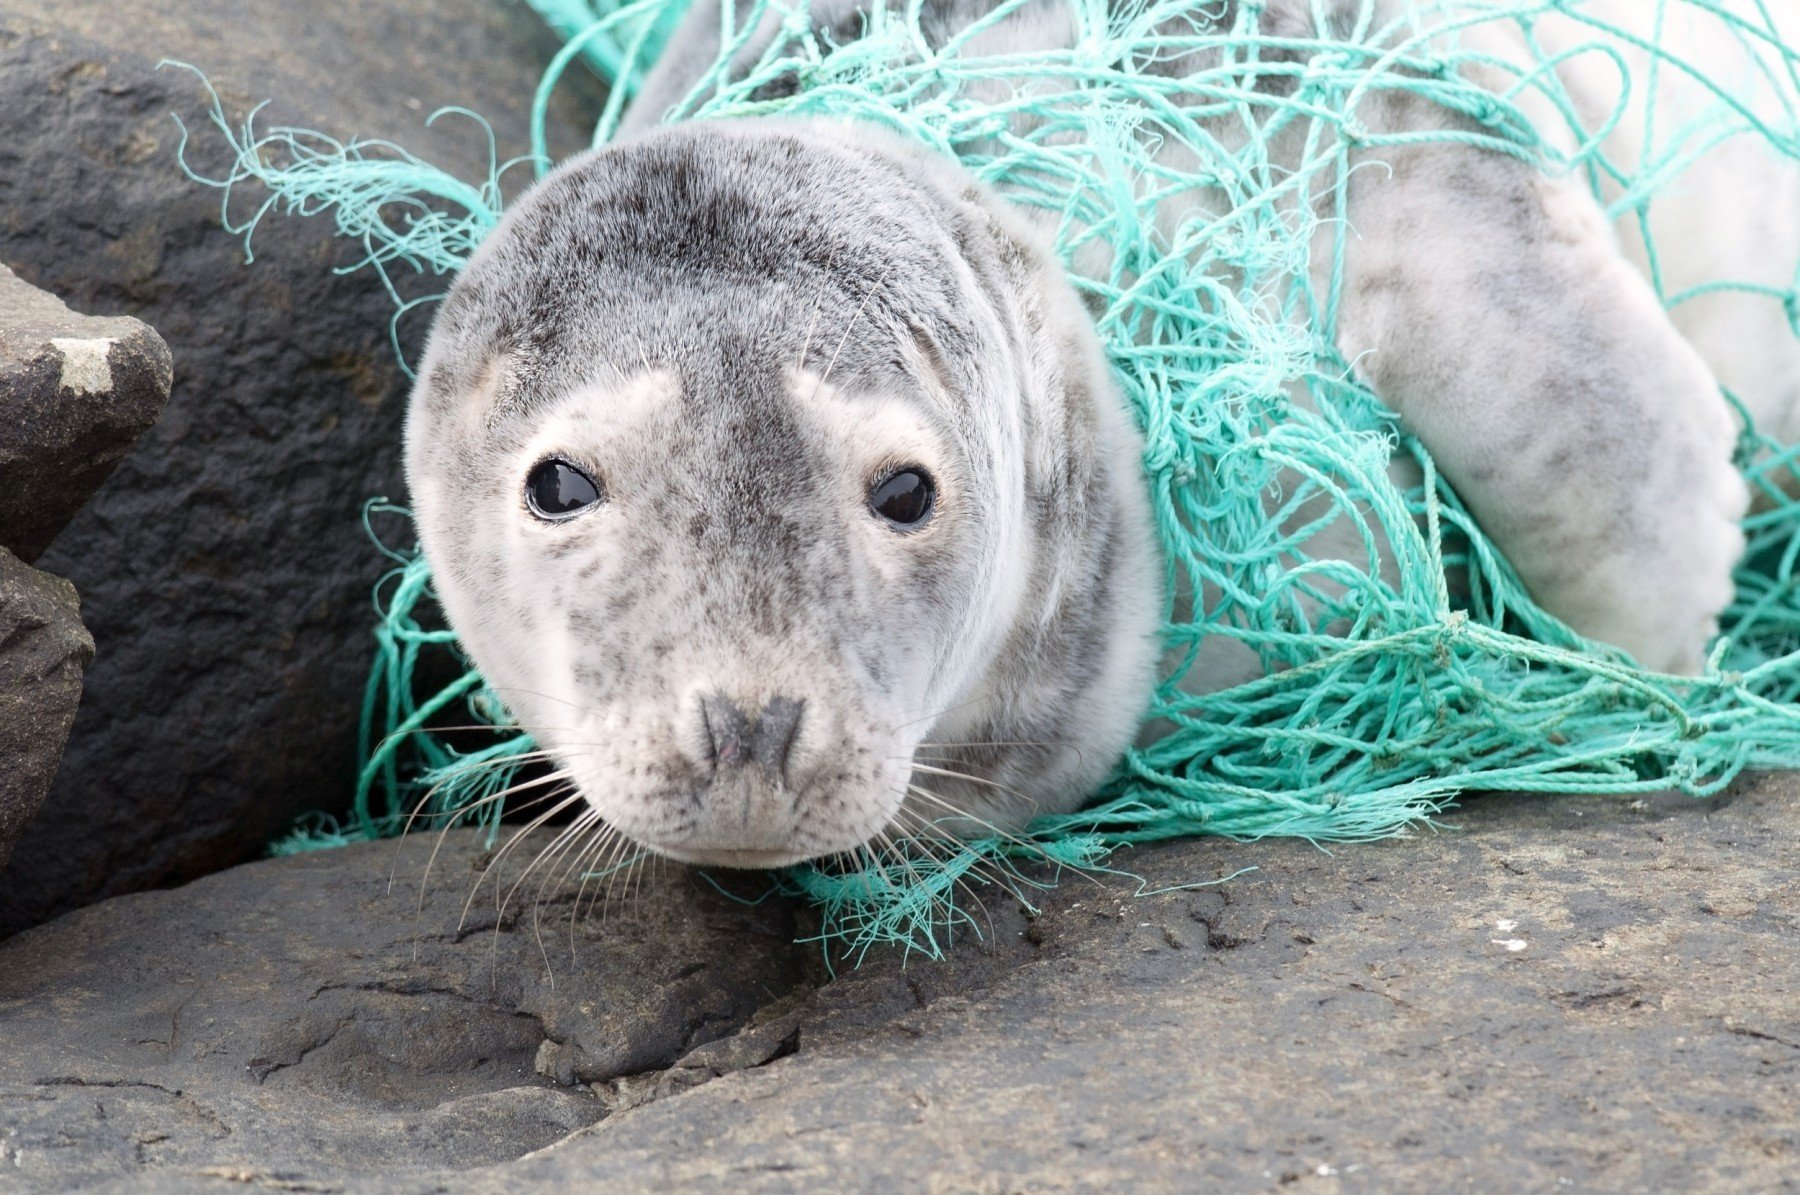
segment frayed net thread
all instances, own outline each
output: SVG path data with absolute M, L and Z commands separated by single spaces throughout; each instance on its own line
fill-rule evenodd
M 1109 243 L 1113 272 L 1076 282 L 1100 303 L 1099 330 L 1148 443 L 1144 463 L 1170 577 L 1218 600 L 1166 632 L 1183 657 L 1158 688 L 1150 714 L 1174 729 L 1128 756 L 1088 810 L 1038 820 L 1016 839 L 928 843 L 790 868 L 777 881 L 820 907 L 824 940 L 856 957 L 882 942 L 936 956 L 951 933 L 976 926 L 956 895 L 990 883 L 1022 898 L 1061 867 L 1099 870 L 1117 847 L 1204 833 L 1245 840 L 1285 834 L 1320 843 L 1379 839 L 1427 822 L 1463 791 L 1713 794 L 1745 769 L 1800 766 L 1800 508 L 1781 491 L 1796 456 L 1746 424 L 1738 459 L 1766 506 L 1748 520 L 1749 550 L 1706 675 L 1693 681 L 1648 673 L 1540 611 L 1414 441 L 1351 372 L 1309 313 L 1327 309 L 1304 268 L 1315 226 L 1292 197 L 1341 196 L 1351 144 L 1381 143 L 1356 124 L 1358 102 L 1376 86 L 1402 89 L 1474 117 L 1477 132 L 1403 134 L 1388 140 L 1451 139 L 1526 158 L 1623 191 L 1612 212 L 1648 231 L 1648 207 L 1703 147 L 1742 135 L 1796 158 L 1800 58 L 1776 43 L 1768 13 L 1749 21 L 1708 0 L 1669 0 L 1724 23 L 1761 54 L 1787 117 L 1778 127 L 1762 121 L 1719 79 L 1716 108 L 1684 130 L 1662 130 L 1634 163 L 1607 159 L 1590 129 L 1574 159 L 1557 159 L 1513 101 L 1468 81 L 1460 57 L 1401 31 L 1359 28 L 1343 39 L 1274 39 L 1258 34 L 1251 4 L 1225 34 L 1161 34 L 1193 1 L 1137 4 L 1076 0 L 1082 30 L 1074 49 L 1003 59 L 974 58 L 959 41 L 934 55 L 907 13 L 875 15 L 864 37 L 837 47 L 812 38 L 801 15 L 760 0 L 735 28 L 781 14 L 787 33 L 735 84 L 715 70 L 677 116 L 820 115 L 871 121 L 946 151 L 1019 201 L 1066 213 L 1058 247 L 1069 259 L 1089 236 Z M 283 851 L 398 832 L 415 804 L 433 824 L 470 816 L 490 826 L 533 745 L 463 659 L 434 606 L 424 561 L 403 551 L 376 591 L 378 646 L 363 713 L 363 766 L 352 811 L 342 823 L 314 820 L 276 848 Z M 227 224 L 249 236 L 269 210 L 331 215 L 376 271 L 453 272 L 500 216 L 502 164 L 474 183 L 456 179 L 390 145 L 230 124 L 214 96 L 213 125 L 237 152 L 229 173 L 204 180 L 225 190 Z M 659 48 L 685 0 L 533 0 L 568 41 L 535 95 L 531 167 L 547 171 L 543 114 L 559 77 L 580 57 L 615 85 L 593 136 L 610 138 L 625 98 Z M 1268 666 L 1260 680 L 1196 697 L 1177 687 L 1202 638 L 1237 638 Z M 1299 119 L 1313 122 L 1302 169 L 1279 170 L 1259 137 L 1231 151 L 1211 141 L 1200 119 L 1224 112 L 1264 130 Z M 1027 134 L 969 95 L 972 84 L 1048 74 L 1067 80 L 1070 90 L 1020 101 L 1036 118 Z M 1148 190 L 1213 189 L 1222 199 L 1166 243 L 1154 232 Z M 1146 142 L 1185 136 L 1203 148 L 1204 175 L 1159 174 L 1146 189 Z M 1463 19 L 1531 23 L 1546 12 L 1582 14 L 1578 1 L 1447 6 Z M 1223 51 L 1217 66 L 1179 80 L 1137 74 L 1127 64 L 1205 47 Z M 1307 554 L 1313 535 L 1346 519 L 1367 549 L 1356 562 Z M 495 733 L 471 753 L 430 728 L 455 706 Z M 1800 336 L 1800 292 L 1719 281 L 1664 301 L 1734 288 L 1782 305 Z M 1547 62 L 1516 80 L 1581 126 Z M 464 674 L 443 689 L 421 691 L 420 663 L 451 652 Z M 1425 482 L 1402 491 L 1387 476 L 1392 453 L 1416 459 Z M 1674 45 L 1651 46 L 1659 72 L 1704 76 Z M 1618 56 L 1622 32 L 1593 19 L 1594 43 L 1573 52 Z M 232 219 L 230 203 L 255 182 L 267 196 L 249 217 Z M 783 75 L 799 80 L 794 95 L 759 100 L 756 88 Z M 1275 72 L 1291 82 L 1279 98 L 1256 85 Z M 1452 598 L 1446 576 L 1467 573 L 1469 591 Z M 1195 107 L 1165 103 L 1177 88 Z

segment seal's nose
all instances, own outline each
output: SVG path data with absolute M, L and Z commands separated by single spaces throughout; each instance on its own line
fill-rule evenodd
M 789 756 L 803 716 L 805 702 L 783 697 L 770 698 L 754 716 L 745 712 L 737 702 L 722 693 L 716 693 L 702 699 L 700 707 L 711 764 L 715 769 L 757 765 L 772 779 L 784 779 Z

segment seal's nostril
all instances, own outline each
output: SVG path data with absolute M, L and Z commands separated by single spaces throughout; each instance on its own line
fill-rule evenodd
M 784 697 L 774 697 L 765 704 L 751 736 L 752 754 L 756 761 L 771 777 L 784 779 L 789 756 L 803 716 L 805 702 Z
M 753 721 L 738 703 L 719 692 L 702 699 L 699 706 L 709 766 L 719 769 L 756 764 L 774 779 L 782 779 L 802 718 L 805 702 L 783 697 L 770 698 Z
M 722 694 L 715 693 L 702 699 L 700 704 L 703 728 L 711 767 L 722 768 L 735 766 L 746 761 L 751 749 L 752 728 L 747 717 L 737 703 Z

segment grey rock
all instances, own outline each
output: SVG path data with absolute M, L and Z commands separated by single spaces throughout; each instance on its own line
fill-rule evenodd
M 154 326 L 172 349 L 177 371 L 168 409 L 38 563 L 77 584 L 99 652 L 54 791 L 0 880 L 0 936 L 100 896 L 174 883 L 253 857 L 302 810 L 346 806 L 355 765 L 355 724 L 371 646 L 370 588 L 386 566 L 361 529 L 361 503 L 372 495 L 404 496 L 397 458 L 405 380 L 388 345 L 392 303 L 372 273 L 337 275 L 362 249 L 334 235 L 330 219 L 270 216 L 255 236 L 256 262 L 245 264 L 242 238 L 220 227 L 220 194 L 189 181 L 176 166 L 177 111 L 194 132 L 189 161 L 216 177 L 227 161 L 194 76 L 155 66 L 164 56 L 190 61 L 213 77 L 234 120 L 269 98 L 258 127 L 288 122 L 338 136 L 385 137 L 466 178 L 486 177 L 487 135 L 463 117 L 423 122 L 439 106 L 464 103 L 492 121 L 502 159 L 527 151 L 526 118 L 534 84 L 558 43 L 521 0 L 132 0 L 0 0 L 0 260 L 79 310 L 127 314 Z M 577 69 L 551 109 L 553 152 L 583 146 L 599 88 Z M 416 356 L 429 309 L 400 325 L 402 343 Z M 232 214 L 245 217 L 261 197 L 246 194 Z
M 34 569 L 0 546 L 0 872 L 5 869 L 19 835 L 48 792 L 81 697 L 83 671 L 93 657 L 94 643 L 81 622 L 78 596 L 69 582 Z
M 1143 878 L 1065 879 L 1027 910 L 988 891 L 981 939 L 965 936 L 942 964 L 884 954 L 829 976 L 783 904 L 735 905 L 680 870 L 576 923 L 582 962 L 568 961 L 570 893 L 552 883 L 539 952 L 529 916 L 506 921 L 498 938 L 449 932 L 476 857 L 466 840 L 445 847 L 423 917 L 412 913 L 425 842 L 400 848 L 397 896 L 383 896 L 387 847 L 247 866 L 178 891 L 121 898 L 33 931 L 0 950 L 0 1137 L 0 1155 L 23 1188 L 175 1192 L 261 1187 L 370 1193 L 550 1190 L 995 1191 L 1777 1190 L 1791 1187 L 1800 1140 L 1800 782 L 1763 778 L 1719 799 L 1482 798 L 1438 834 L 1323 852 L 1301 842 L 1186 842 L 1125 853 L 1114 861 Z
M 0 264 L 0 480 L 0 545 L 28 564 L 37 559 L 166 406 L 172 378 L 169 350 L 152 329 L 129 317 L 84 316 L 69 310 L 57 297 L 29 285 Z
M 184 1183 L 216 1175 L 415 1174 L 515 1158 L 603 1118 L 609 1107 L 593 1089 L 630 1075 L 659 1073 L 734 1031 L 803 982 L 816 951 L 795 945 L 796 925 L 785 903 L 735 901 L 678 868 L 642 876 L 574 922 L 575 883 L 538 890 L 536 871 L 519 884 L 503 917 L 496 914 L 496 894 L 513 890 L 535 848 L 528 840 L 491 873 L 474 831 L 456 831 L 433 859 L 434 835 L 252 864 L 169 891 L 114 898 L 8 940 L 0 955 L 0 1189 L 58 1190 L 165 1175 Z

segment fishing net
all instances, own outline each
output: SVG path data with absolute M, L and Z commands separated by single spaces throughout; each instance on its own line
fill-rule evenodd
M 920 32 L 917 5 L 872 15 L 861 35 L 837 44 L 810 32 L 803 10 L 761 0 L 727 27 L 726 56 L 772 11 L 784 32 L 735 79 L 715 69 L 671 118 L 819 115 L 872 122 L 939 148 L 1018 202 L 1061 213 L 1058 248 L 1072 261 L 1088 237 L 1107 241 L 1110 272 L 1077 278 L 1147 442 L 1144 467 L 1171 578 L 1203 599 L 1192 612 L 1173 607 L 1166 632 L 1172 656 L 1149 711 L 1168 731 L 1127 756 L 1085 811 L 1037 820 L 1021 835 L 794 867 L 776 879 L 821 907 L 825 939 L 857 951 L 888 941 L 933 954 L 967 916 L 957 888 L 1050 882 L 1060 866 L 1102 867 L 1118 847 L 1195 834 L 1367 841 L 1423 825 L 1464 791 L 1714 793 L 1744 769 L 1800 765 L 1799 507 L 1779 487 L 1795 455 L 1745 422 L 1737 457 L 1759 499 L 1733 604 L 1701 678 L 1648 673 L 1540 610 L 1430 461 L 1334 349 L 1305 265 L 1318 221 L 1334 219 L 1355 148 L 1448 137 L 1585 181 L 1620 225 L 1650 238 L 1652 208 L 1701 156 L 1739 137 L 1800 157 L 1800 55 L 1782 44 L 1763 0 L 1654 0 L 1656 36 L 1636 37 L 1574 0 L 1420 5 L 1421 19 L 1387 26 L 1366 15 L 1325 37 L 1279 36 L 1263 27 L 1258 4 L 1210 5 L 1223 23 L 1189 21 L 1196 0 L 1075 0 L 1080 32 L 1071 49 L 982 58 L 963 35 L 934 51 Z M 535 95 L 532 157 L 459 180 L 394 146 L 230 122 L 214 100 L 213 121 L 239 152 L 225 177 L 227 219 L 247 237 L 269 210 L 327 214 L 367 250 L 362 267 L 448 277 L 499 218 L 506 170 L 546 171 L 547 97 L 578 59 L 612 85 L 593 137 L 602 145 L 686 0 L 531 0 L 566 40 Z M 426 816 L 495 819 L 500 801 L 457 813 L 511 785 L 530 742 L 464 659 L 434 606 L 425 562 L 404 547 L 376 590 L 376 652 L 363 712 L 361 780 L 348 816 L 309 822 L 280 850 L 393 833 L 422 798 Z M 1709 103 L 1681 127 L 1655 127 L 1631 161 L 1608 157 L 1603 133 L 1675 78 L 1698 80 Z M 1463 114 L 1454 131 L 1375 134 L 1359 118 L 1370 97 L 1398 89 Z M 1195 696 L 1178 684 L 1205 639 L 1238 640 L 1263 664 L 1259 679 Z M 1716 22 L 1750 51 L 1742 77 L 1712 78 L 1665 29 L 1678 18 Z M 1612 112 L 1580 113 L 1552 68 L 1578 54 L 1604 57 L 1624 81 Z M 1777 306 L 1800 336 L 1800 271 L 1786 287 L 1723 279 L 1660 296 L 1671 308 L 1729 289 Z M 1500 61 L 1447 30 L 1510 22 L 1536 61 Z M 1156 196 L 1180 189 L 1211 191 L 1202 215 L 1170 235 L 1149 217 Z M 1184 137 L 1201 151 L 1190 175 L 1151 161 L 1144 146 Z M 1547 52 L 1535 35 L 1548 15 L 1583 22 L 1582 44 Z M 453 713 L 495 728 L 479 745 L 431 730 Z M 1299 168 L 1269 152 L 1276 130 L 1301 129 Z M 1311 550 L 1332 525 L 1363 547 L 1345 556 Z M 1177 78 L 1139 68 L 1178 53 L 1202 66 Z M 1211 134 L 1225 116 L 1252 134 L 1227 144 Z M 1416 485 L 1390 480 L 1395 457 L 1417 462 Z M 1543 129 L 1526 117 L 1526 98 L 1566 127 Z M 231 200 L 256 186 L 258 207 L 241 219 Z M 1056 90 L 992 88 L 1051 76 Z M 457 680 L 426 684 L 449 661 Z

